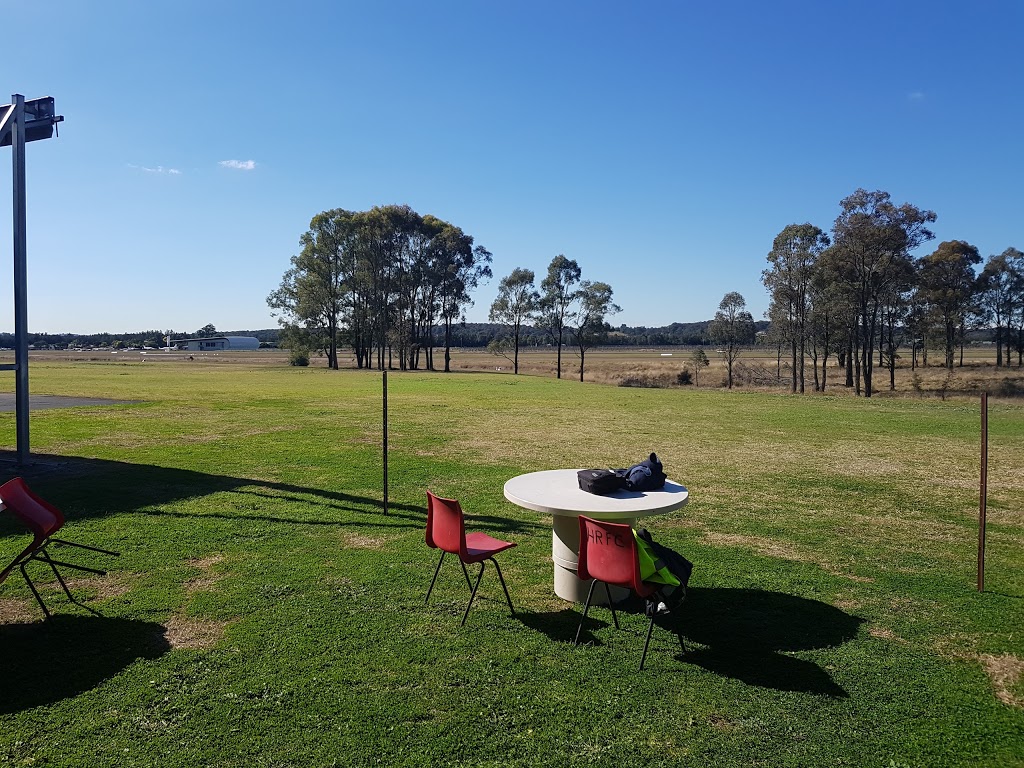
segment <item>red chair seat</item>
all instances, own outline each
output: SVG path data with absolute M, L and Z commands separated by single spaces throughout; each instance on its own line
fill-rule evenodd
M 516 546 L 515 543 L 498 540 L 482 532 L 466 533 L 466 552 L 467 556 L 464 562 L 473 563 L 487 559 L 498 553 Z

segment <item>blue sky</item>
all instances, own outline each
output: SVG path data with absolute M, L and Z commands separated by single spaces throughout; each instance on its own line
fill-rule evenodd
M 986 256 L 1013 246 L 1023 249 L 1024 113 L 1024 2 L 691 2 L 473 1 L 244 3 L 231 0 L 48 0 L 44 2 L 0 1 L 4 35 L 0 95 L 52 96 L 65 119 L 57 138 L 28 145 L 28 238 L 31 332 L 193 331 L 210 321 L 223 331 L 274 327 L 265 299 L 278 284 L 312 216 L 325 209 L 404 203 L 458 225 L 494 254 L 494 280 L 478 289 L 468 320 L 484 321 L 500 278 L 520 266 L 542 275 L 559 252 L 579 262 L 585 279 L 608 281 L 622 310 L 611 322 L 652 326 L 710 319 L 726 291 L 742 292 L 756 319 L 768 306 L 760 275 L 773 239 L 786 224 L 809 222 L 830 230 L 843 198 L 861 186 L 936 212 L 935 238 L 919 255 L 948 239 L 968 240 Z M 0 249 L 11 254 L 10 151 L 0 148 Z M 0 271 L 0 330 L 13 330 L 10 257 Z

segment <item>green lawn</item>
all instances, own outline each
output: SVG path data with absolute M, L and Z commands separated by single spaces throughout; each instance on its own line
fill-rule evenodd
M 645 390 L 500 374 L 390 374 L 390 510 L 381 506 L 381 375 L 367 372 L 166 363 L 33 364 L 32 392 L 132 398 L 137 404 L 34 412 L 32 451 L 52 461 L 24 474 L 34 489 L 66 510 L 66 537 L 123 551 L 107 576 L 76 579 L 75 590 L 102 618 L 70 605 L 49 580 L 44 593 L 57 617 L 47 626 L 17 573 L 0 587 L 0 764 L 79 766 L 549 765 L 554 766 L 1024 766 L 1024 406 L 1012 401 L 991 402 L 987 592 L 975 591 L 980 411 L 975 400 L 802 397 L 696 389 Z M 627 614 L 620 633 L 598 608 L 584 647 L 571 647 L 579 610 L 552 595 L 551 520 L 506 503 L 501 488 L 510 476 L 539 469 L 633 464 L 654 449 L 691 495 L 687 508 L 649 522 L 655 536 L 696 563 L 689 598 L 677 616 L 690 652 L 683 657 L 672 633 L 656 629 L 645 672 L 636 673 L 646 622 Z M 422 603 L 436 560 L 423 541 L 424 488 L 461 499 L 474 528 L 519 543 L 500 558 L 518 615 L 512 618 L 490 570 L 464 629 L 458 625 L 468 592 L 455 563 L 447 561 L 429 606 Z M 14 447 L 14 414 L 0 414 L 0 446 Z M 0 528 L 0 554 L 9 560 L 23 541 Z M 0 463 L 0 481 L 14 471 Z

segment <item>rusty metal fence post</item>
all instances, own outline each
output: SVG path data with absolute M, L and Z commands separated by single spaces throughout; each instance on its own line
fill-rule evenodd
M 981 395 L 981 453 L 980 476 L 979 524 L 978 545 L 977 588 L 979 592 L 984 591 L 984 576 L 985 542 L 987 507 L 988 442 L 988 393 L 984 391 Z

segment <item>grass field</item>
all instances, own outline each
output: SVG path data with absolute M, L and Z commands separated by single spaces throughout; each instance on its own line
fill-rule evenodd
M 390 510 L 381 505 L 381 374 L 287 368 L 279 358 L 226 358 L 220 363 L 33 360 L 32 392 L 137 400 L 131 405 L 40 411 L 32 415 L 32 445 L 41 462 L 24 474 L 33 487 L 67 511 L 67 538 L 122 550 L 107 576 L 75 579 L 74 589 L 101 618 L 68 604 L 51 580 L 43 593 L 58 616 L 47 626 L 17 573 L 0 587 L 0 764 L 74 766 L 548 765 L 553 766 L 1024 766 L 1024 405 L 1018 400 L 991 400 L 987 591 L 975 589 L 979 460 L 978 398 L 855 398 L 707 388 L 638 389 L 501 373 L 390 373 Z M 599 609 L 583 646 L 572 647 L 579 611 L 551 594 L 550 520 L 505 502 L 501 485 L 516 473 L 557 467 L 627 465 L 655 450 L 692 496 L 687 508 L 650 522 L 656 537 L 696 563 L 688 599 L 676 616 L 690 651 L 683 657 L 671 632 L 656 630 L 645 672 L 635 672 L 646 626 L 642 616 L 625 616 L 621 633 Z M 458 626 L 468 593 L 459 570 L 447 562 L 428 607 L 422 604 L 436 558 L 423 542 L 424 488 L 461 499 L 476 528 L 519 543 L 501 561 L 518 615 L 512 618 L 490 571 L 465 627 Z M 0 530 L 0 556 L 10 559 L 24 541 L 9 527 Z M 14 448 L 14 414 L 0 414 L 0 446 Z M 15 470 L 0 463 L 0 481 Z

